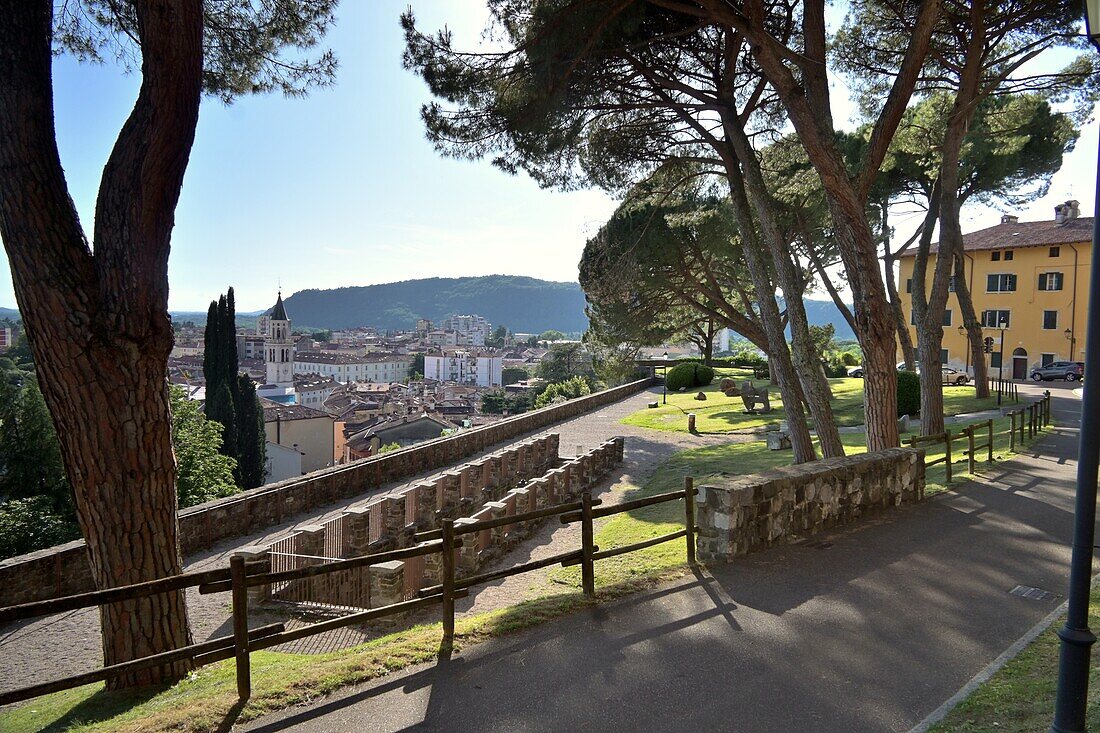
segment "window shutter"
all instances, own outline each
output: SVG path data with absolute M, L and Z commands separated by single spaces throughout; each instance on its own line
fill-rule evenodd
M 1040 291 L 1044 291 L 1048 290 L 1048 273 L 1043 273 L 1039 275 L 1038 288 Z

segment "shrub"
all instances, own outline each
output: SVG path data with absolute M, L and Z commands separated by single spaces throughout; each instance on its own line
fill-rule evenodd
M 841 353 L 841 358 L 845 366 L 852 367 L 859 365 L 859 357 L 854 353 L 846 351 Z
M 898 416 L 917 414 L 920 409 L 920 380 L 917 372 L 901 371 L 897 375 L 897 402 Z
M 667 390 L 677 391 L 683 388 L 691 388 L 709 385 L 713 380 L 715 372 L 712 368 L 697 362 L 683 362 L 668 370 L 666 377 Z

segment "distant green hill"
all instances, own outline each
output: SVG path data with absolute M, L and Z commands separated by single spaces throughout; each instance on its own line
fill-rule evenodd
M 305 324 L 317 328 L 339 329 L 360 326 L 371 326 L 382 329 L 410 329 L 419 317 L 437 322 L 454 314 L 474 314 L 483 316 L 496 326 L 504 325 L 514 332 L 537 333 L 550 329 L 582 333 L 587 327 L 583 292 L 577 282 L 554 282 L 519 276 L 490 275 L 477 277 L 419 279 L 383 284 L 322 290 L 310 289 L 297 292 L 284 300 L 289 316 L 295 324 Z

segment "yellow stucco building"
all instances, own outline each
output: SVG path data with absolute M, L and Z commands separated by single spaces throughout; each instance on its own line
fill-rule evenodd
M 1004 325 L 1004 378 L 1026 379 L 1034 368 L 1055 361 L 1083 361 L 1093 218 L 1079 216 L 1079 202 L 1070 201 L 1055 207 L 1055 220 L 1020 223 L 1015 216 L 1003 215 L 1001 224 L 964 235 L 964 278 L 969 287 L 977 315 L 982 322 L 987 339 L 993 338 L 993 353 L 984 354 L 992 377 L 1000 372 L 1001 325 Z M 970 351 L 964 335 L 959 332 L 962 320 L 953 282 L 947 301 L 941 359 L 945 365 L 970 372 Z M 915 343 L 911 298 L 914 255 L 908 252 L 899 259 L 899 285 L 903 310 Z M 936 256 L 929 257 L 927 281 L 930 287 Z

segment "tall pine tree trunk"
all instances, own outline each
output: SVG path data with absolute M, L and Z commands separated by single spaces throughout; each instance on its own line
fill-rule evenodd
M 167 308 L 167 260 L 174 213 L 197 123 L 202 69 L 202 0 L 150 0 L 134 3 L 142 56 L 142 82 L 138 98 L 105 166 L 96 208 L 94 252 L 89 248 L 69 195 L 56 146 L 51 73 L 52 0 L 0 0 L 0 230 L 9 258 L 16 295 L 38 370 L 43 394 L 55 422 L 96 586 L 103 588 L 161 578 L 181 571 L 176 515 L 175 464 L 171 446 L 166 366 L 173 339 Z M 111 664 L 183 646 L 191 641 L 182 591 L 102 607 L 101 614 L 104 663 Z M 184 662 L 115 678 L 107 687 L 118 688 L 178 678 L 189 666 Z
M 832 410 L 830 389 L 821 365 L 820 357 L 813 345 L 803 299 L 804 283 L 792 260 L 789 247 L 777 227 L 775 214 L 758 161 L 745 132 L 738 122 L 726 114 L 724 128 L 732 149 L 740 164 L 743 186 L 760 222 L 764 243 L 769 253 L 783 291 L 792 337 L 792 362 L 800 381 L 814 424 L 823 456 L 827 458 L 844 456 L 844 448 Z
M 963 250 L 960 246 L 955 253 L 955 291 L 968 341 L 975 386 L 975 397 L 980 398 L 988 398 L 990 394 L 987 365 L 985 359 L 983 330 L 974 308 L 969 285 L 966 281 Z

